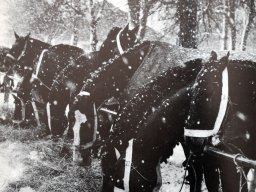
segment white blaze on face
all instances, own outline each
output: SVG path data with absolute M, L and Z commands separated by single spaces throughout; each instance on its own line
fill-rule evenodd
M 75 113 L 75 123 L 73 128 L 74 134 L 74 143 L 75 147 L 76 145 L 80 145 L 80 126 L 81 124 L 86 122 L 87 120 L 86 116 L 83 114 L 78 110 L 77 110 L 73 113 Z

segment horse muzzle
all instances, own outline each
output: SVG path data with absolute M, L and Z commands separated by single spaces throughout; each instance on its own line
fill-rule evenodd
M 191 137 L 185 136 L 185 142 L 187 146 L 188 146 L 191 151 L 191 152 L 196 153 L 202 153 L 206 144 L 208 143 L 208 138 L 195 137 Z

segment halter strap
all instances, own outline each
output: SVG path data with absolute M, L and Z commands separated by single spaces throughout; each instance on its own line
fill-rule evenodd
M 24 55 L 27 48 L 28 41 L 26 40 L 24 47 L 19 56 L 16 58 L 11 54 L 9 53 L 6 54 L 6 57 L 8 57 L 15 61 L 19 61 L 23 55 Z
M 9 53 L 5 55 L 7 56 L 5 57 L 8 57 L 13 60 L 17 61 L 17 60 L 14 56 Z
M 117 35 L 116 37 L 116 41 L 118 50 L 121 55 L 125 52 L 124 51 L 121 44 L 120 37 L 121 34 L 123 30 L 122 28 Z
M 23 55 L 24 55 L 27 48 L 28 40 L 26 40 L 24 47 L 21 53 L 17 59 L 17 61 L 19 61 Z
M 223 70 L 222 75 L 222 92 L 218 115 L 215 122 L 213 130 L 202 130 L 186 129 L 185 127 L 184 134 L 185 136 L 190 137 L 207 137 L 215 135 L 218 133 L 226 113 L 228 103 L 229 89 L 228 71 L 227 67 Z

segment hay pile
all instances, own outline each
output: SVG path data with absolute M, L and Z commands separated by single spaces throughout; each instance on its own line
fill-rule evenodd
M 54 141 L 47 139 L 39 139 L 40 132 L 40 128 L 19 129 L 15 129 L 11 126 L 6 125 L 4 126 L 0 126 L 0 141 L 1 139 L 0 149 L 2 158 L 9 162 L 10 168 L 15 172 L 20 174 L 14 178 L 5 178 L 5 185 L 0 188 L 2 192 L 42 192 L 59 191 L 68 192 L 99 191 L 101 184 L 101 169 L 99 160 L 94 159 L 91 167 L 82 167 L 72 164 L 72 152 L 70 143 L 64 144 L 62 140 Z M 65 150 L 63 150 L 63 145 Z

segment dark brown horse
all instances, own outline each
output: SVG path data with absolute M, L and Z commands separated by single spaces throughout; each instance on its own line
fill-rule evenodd
M 255 137 L 255 130 L 256 126 L 255 122 L 256 106 L 256 63 L 249 61 L 229 60 L 228 55 L 219 60 L 214 60 L 205 65 L 199 74 L 194 85 L 194 89 L 188 117 L 187 116 L 185 133 L 186 139 L 193 152 L 197 154 L 201 154 L 205 145 L 211 145 L 232 154 L 241 154 L 252 159 L 256 159 L 255 146 L 256 142 Z M 222 188 L 224 192 L 246 191 L 246 184 L 244 178 L 240 181 L 239 175 L 237 172 L 236 165 L 225 160 L 217 159 L 212 157 L 207 163 L 214 161 L 218 163 L 218 167 L 220 171 Z M 247 173 L 247 169 L 243 169 Z
M 70 99 L 78 94 L 82 87 L 86 79 L 83 78 L 90 76 L 88 75 L 93 72 L 99 67 L 104 65 L 109 59 L 113 58 L 117 55 L 126 50 L 130 47 L 136 43 L 136 28 L 132 30 L 128 30 L 128 24 L 124 29 L 116 27 L 110 30 L 110 31 L 100 48 L 99 52 L 91 53 L 87 55 L 83 55 L 75 61 L 70 63 L 60 74 L 54 82 L 52 86 L 49 94 L 48 113 L 48 120 L 51 125 L 51 129 L 52 135 L 62 135 L 67 126 L 67 118 L 65 114 L 66 109 L 69 105 Z M 70 133 L 72 134 L 72 129 L 69 129 Z

